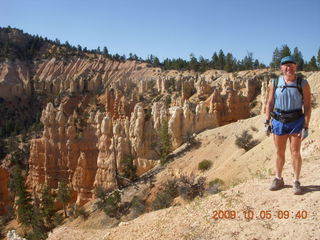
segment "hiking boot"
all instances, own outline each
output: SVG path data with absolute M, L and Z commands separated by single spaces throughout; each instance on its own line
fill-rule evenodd
M 274 191 L 282 189 L 284 186 L 284 181 L 282 177 L 281 179 L 275 178 L 272 183 L 271 187 L 270 188 L 271 191 Z
M 302 190 L 301 185 L 299 181 L 294 181 L 293 186 L 293 191 L 295 195 L 301 195 L 302 194 Z

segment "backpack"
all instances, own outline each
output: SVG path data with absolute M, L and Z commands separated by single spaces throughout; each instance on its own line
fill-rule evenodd
M 297 85 L 295 86 L 289 86 L 285 84 L 285 86 L 278 86 L 278 84 L 279 78 L 276 78 L 273 83 L 274 90 L 274 94 L 275 94 L 276 88 L 282 88 L 282 92 L 285 88 L 289 87 L 287 88 L 297 88 L 303 99 L 302 79 L 303 80 L 300 76 L 297 76 Z

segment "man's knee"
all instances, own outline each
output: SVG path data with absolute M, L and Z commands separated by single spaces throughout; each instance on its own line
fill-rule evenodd
M 291 148 L 291 154 L 294 159 L 301 159 L 301 155 L 299 147 L 298 149 L 294 148 Z

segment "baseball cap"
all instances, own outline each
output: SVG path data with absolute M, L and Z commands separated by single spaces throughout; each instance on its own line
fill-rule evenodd
M 282 65 L 286 63 L 292 63 L 296 64 L 296 62 L 294 58 L 295 57 L 289 56 L 285 56 L 287 57 L 283 57 L 280 62 L 280 65 Z

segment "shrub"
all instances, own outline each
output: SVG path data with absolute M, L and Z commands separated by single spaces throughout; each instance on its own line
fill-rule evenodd
M 61 225 L 63 223 L 64 219 L 63 214 L 57 213 L 55 213 L 53 220 L 54 225 L 57 226 Z
M 145 205 L 144 201 L 139 198 L 140 197 L 134 196 L 131 202 L 131 209 L 133 213 L 137 216 L 141 215 L 144 211 L 145 209 Z
M 207 191 L 211 194 L 215 194 L 221 191 L 221 189 L 220 189 L 223 184 L 224 186 L 224 184 L 223 180 L 222 180 L 218 178 L 215 179 L 209 182 L 209 186 Z
M 171 179 L 173 180 L 168 180 L 165 185 L 163 190 L 157 193 L 157 194 L 156 198 L 152 204 L 152 206 L 153 210 L 157 210 L 169 207 L 172 203 L 174 198 L 178 196 L 177 185 L 177 180 L 175 179 Z
M 84 219 L 87 219 L 89 217 L 89 213 L 82 207 L 75 205 L 73 205 L 69 211 L 69 216 L 74 217 L 72 218 L 76 218 L 80 217 Z
M 181 176 L 178 182 L 177 190 L 179 195 L 184 199 L 188 200 L 192 200 L 196 197 L 198 196 L 202 196 L 204 192 L 205 188 L 205 178 L 203 177 L 201 177 L 196 180 L 194 178 L 185 176 Z
M 164 191 L 163 192 L 159 192 L 156 197 L 156 198 L 152 204 L 152 206 L 153 210 L 157 210 L 170 207 L 174 198 L 168 192 Z
M 123 177 L 127 178 L 133 181 L 137 179 L 137 173 L 136 175 L 137 168 L 138 167 L 133 164 L 133 156 L 131 154 L 129 155 L 126 154 L 122 160 L 121 159 L 121 163 L 123 167 Z
M 246 151 L 248 151 L 260 143 L 259 142 L 258 140 L 253 140 L 253 138 L 251 134 L 249 134 L 247 130 L 244 130 L 241 134 L 240 136 L 236 136 L 236 140 L 235 143 L 238 147 L 242 148 Z
M 115 191 L 109 195 L 105 200 L 105 202 L 104 209 L 103 209 L 106 214 L 107 215 L 111 217 L 117 217 L 118 215 L 119 204 L 121 200 L 121 196 L 119 191 Z
M 211 169 L 212 163 L 210 160 L 202 160 L 198 165 L 198 169 L 202 171 L 208 170 L 210 167 Z

